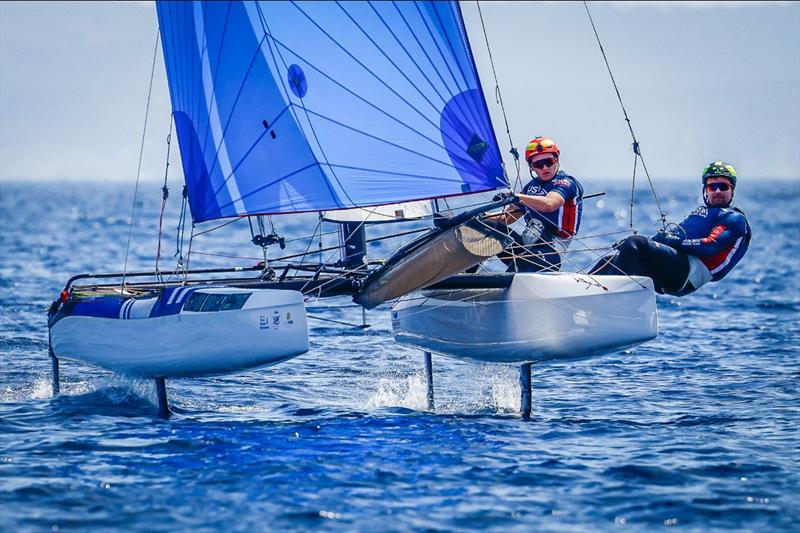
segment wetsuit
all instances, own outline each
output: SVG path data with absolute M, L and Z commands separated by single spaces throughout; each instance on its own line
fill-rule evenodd
M 546 196 L 549 192 L 554 191 L 563 197 L 565 202 L 558 210 L 547 213 L 539 212 L 520 203 L 519 207 L 525 211 L 524 218 L 526 229 L 521 235 L 514 230 L 510 234 L 515 242 L 515 255 L 508 251 L 501 252 L 498 256 L 508 267 L 508 271 L 535 272 L 544 270 L 557 272 L 561 266 L 561 254 L 566 252 L 571 238 L 578 232 L 581 220 L 583 189 L 578 180 L 560 170 L 551 180 L 544 181 L 535 176 L 519 193 L 532 196 Z
M 617 254 L 601 260 L 591 271 L 596 274 L 619 275 L 642 275 L 652 278 L 657 292 L 682 296 L 693 292 L 708 281 L 718 281 L 727 275 L 746 253 L 751 237 L 751 230 L 743 212 L 737 208 L 725 207 L 701 207 L 696 209 L 671 231 L 658 233 L 650 239 L 642 236 L 633 236 L 624 240 L 617 249 Z

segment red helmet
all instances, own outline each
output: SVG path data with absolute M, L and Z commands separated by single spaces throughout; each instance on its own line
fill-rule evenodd
M 537 154 L 546 153 L 554 154 L 557 159 L 560 155 L 560 151 L 555 142 L 549 138 L 539 136 L 531 140 L 526 147 L 525 155 L 525 159 L 529 164 L 532 157 Z

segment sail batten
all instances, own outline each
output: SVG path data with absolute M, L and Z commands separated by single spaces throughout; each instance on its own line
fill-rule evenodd
M 395 121 L 406 128 L 410 131 L 429 141 L 439 148 L 445 149 L 443 144 L 426 135 L 421 131 L 406 123 L 394 116 L 388 113 L 357 93 L 348 88 L 302 57 L 298 56 L 310 67 L 330 81 L 367 105 Z M 429 119 L 422 111 L 414 109 L 418 114 L 432 126 L 436 127 L 436 124 Z M 276 39 L 273 39 L 275 43 L 279 45 L 291 53 L 295 53 L 280 41 Z M 442 103 L 447 101 L 442 98 Z
M 464 30 L 457 2 L 164 2 L 157 6 L 173 110 L 193 220 L 197 222 L 234 216 L 348 209 L 478 192 L 506 186 L 500 153 Z

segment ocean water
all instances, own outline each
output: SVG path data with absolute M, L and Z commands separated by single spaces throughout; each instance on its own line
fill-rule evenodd
M 152 383 L 120 376 L 76 361 L 61 361 L 62 395 L 51 395 L 45 309 L 73 273 L 122 270 L 133 188 L 127 184 L 55 184 L 2 183 L 0 194 L 0 531 L 109 530 L 354 530 L 647 531 L 667 527 L 689 530 L 800 530 L 800 303 L 800 183 L 797 179 L 759 188 L 754 180 L 742 180 L 736 202 L 746 210 L 755 235 L 748 255 L 726 279 L 685 298 L 659 297 L 659 338 L 624 352 L 572 363 L 534 365 L 533 419 L 523 422 L 518 415 L 518 369 L 512 365 L 485 365 L 433 356 L 437 412 L 426 412 L 421 353 L 393 344 L 386 307 L 367 313 L 368 330 L 311 319 L 312 350 L 279 366 L 223 377 L 167 381 L 173 417 L 157 418 Z M 249 265 L 260 259 L 245 223 L 238 222 L 195 239 L 191 266 Z M 587 201 L 582 234 L 623 232 L 629 222 L 627 186 L 586 179 L 587 192 L 607 191 L 604 197 Z M 158 184 L 144 184 L 137 203 L 129 268 L 153 269 L 161 197 Z M 699 185 L 688 182 L 657 184 L 663 207 L 675 222 L 697 205 Z M 344 298 L 308 303 L 313 317 L 360 323 L 361 310 Z M 179 191 L 175 186 L 164 217 L 163 265 L 174 265 Z M 313 216 L 274 218 L 279 231 L 290 240 L 310 234 L 317 222 Z M 637 195 L 636 225 L 645 233 L 654 230 L 657 213 L 645 187 Z M 306 242 L 294 239 L 288 249 L 305 249 Z M 334 244 L 336 235 L 325 235 L 325 246 Z M 612 234 L 596 242 L 613 242 Z

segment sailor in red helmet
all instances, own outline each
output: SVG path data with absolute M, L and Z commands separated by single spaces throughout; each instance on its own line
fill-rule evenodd
M 571 239 L 579 230 L 581 218 L 583 189 L 577 179 L 560 170 L 560 150 L 552 139 L 540 136 L 531 140 L 525 150 L 525 158 L 531 170 L 532 180 L 526 184 L 517 196 L 518 201 L 501 215 L 494 217 L 493 225 L 509 225 L 523 216 L 526 224 L 525 230 L 521 235 L 514 231 L 509 232 L 515 242 L 513 254 L 508 249 L 497 255 L 508 267 L 509 271 L 531 272 L 548 271 L 558 271 Z

